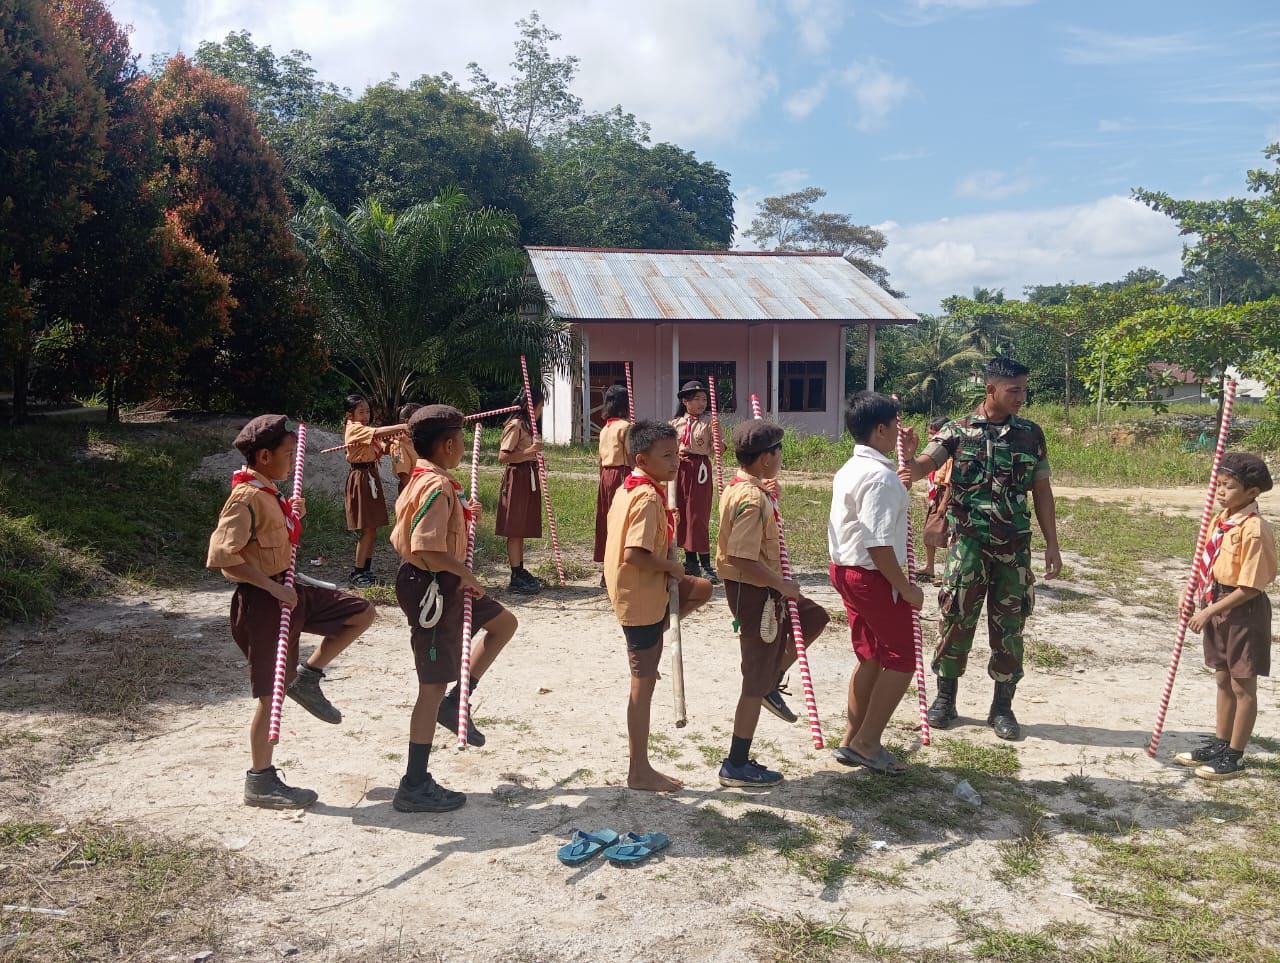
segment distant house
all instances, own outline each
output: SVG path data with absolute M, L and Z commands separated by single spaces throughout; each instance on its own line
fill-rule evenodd
M 544 433 L 551 443 L 588 442 L 602 423 L 603 391 L 625 380 L 625 361 L 632 361 L 637 417 L 671 418 L 679 386 L 690 379 L 716 377 L 718 401 L 725 414 L 750 417 L 749 395 L 758 394 L 767 415 L 802 431 L 837 437 L 842 429 L 841 408 L 849 386 L 845 384 L 847 328 L 864 324 L 869 329 L 869 372 L 873 372 L 876 325 L 914 323 L 918 317 L 841 256 L 816 253 L 721 251 L 678 251 L 529 247 L 530 266 L 555 316 L 574 325 L 582 355 L 572 374 L 555 376 L 544 412 Z
M 1214 401 L 1214 397 L 1210 395 L 1209 389 L 1216 388 L 1217 378 L 1203 378 L 1170 363 L 1156 362 L 1148 366 L 1154 371 L 1160 373 L 1164 386 L 1159 392 L 1159 400 L 1172 404 L 1184 403 L 1189 404 Z M 1268 394 L 1265 384 L 1256 380 L 1242 377 L 1238 371 L 1228 368 L 1227 375 L 1237 381 L 1237 401 L 1264 401 Z

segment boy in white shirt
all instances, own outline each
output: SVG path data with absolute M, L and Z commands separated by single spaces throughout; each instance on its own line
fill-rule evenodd
M 846 606 L 853 648 L 860 661 L 849 683 L 846 735 L 833 755 L 844 765 L 863 766 L 884 775 L 901 775 L 907 767 L 881 744 L 882 734 L 912 679 L 915 665 L 911 609 L 921 609 L 924 591 L 910 581 L 905 570 L 910 493 L 896 473 L 896 465 L 886 456 L 896 448 L 899 407 L 895 399 L 865 390 L 850 397 L 845 416 L 846 426 L 856 443 L 853 457 L 835 474 L 828 532 L 831 581 Z

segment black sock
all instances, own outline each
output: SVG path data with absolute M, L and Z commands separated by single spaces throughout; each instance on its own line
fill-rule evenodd
M 460 683 L 455 683 L 452 688 L 447 694 L 446 699 L 456 700 L 460 698 Z M 469 688 L 468 686 L 469 696 L 473 694 L 478 686 L 479 678 L 473 676 L 469 678 Z
M 522 563 L 517 565 L 511 565 L 511 572 L 513 578 L 523 571 L 523 567 Z
M 686 567 L 690 567 L 696 564 L 697 560 L 697 554 L 686 550 L 684 553 L 684 563 Z
M 731 740 L 731 747 L 728 759 L 729 764 L 735 766 L 744 766 L 749 760 L 749 755 L 753 737 L 741 737 L 734 735 Z
M 711 558 L 709 554 L 700 554 L 699 559 L 704 570 L 708 570 L 712 568 Z
M 323 677 L 324 673 L 322 670 L 313 666 L 308 662 L 304 662 L 300 667 L 300 671 L 305 671 Z
M 362 569 L 363 572 L 367 573 L 371 572 L 372 558 L 370 558 L 363 564 Z
M 432 743 L 423 744 L 415 743 L 411 741 L 409 745 L 406 773 L 406 781 L 410 787 L 415 788 L 424 784 L 427 780 L 429 765 L 429 759 L 432 748 Z

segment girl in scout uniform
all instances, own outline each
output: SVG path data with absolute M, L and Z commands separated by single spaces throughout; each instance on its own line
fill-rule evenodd
M 702 575 L 714 585 L 720 582 L 712 563 L 709 532 L 713 498 L 712 461 L 714 440 L 712 419 L 707 412 L 709 394 L 701 381 L 693 380 L 685 383 L 678 394 L 678 407 L 671 423 L 677 432 L 680 462 L 677 480 L 677 543 L 684 552 L 684 572 L 689 575 Z
M 526 397 L 523 389 L 513 402 L 520 407 L 504 424 L 498 460 L 505 466 L 496 514 L 495 533 L 507 539 L 507 554 L 511 570 L 509 590 L 516 593 L 532 595 L 540 592 L 541 584 L 523 565 L 525 538 L 542 538 L 542 502 L 537 467 L 537 458 L 542 449 L 541 441 L 534 442 Z M 534 419 L 541 416 L 544 400 L 540 390 L 534 386 L 532 393 Z

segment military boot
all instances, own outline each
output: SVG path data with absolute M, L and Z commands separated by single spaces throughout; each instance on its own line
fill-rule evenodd
M 996 682 L 988 719 L 988 725 L 992 726 L 997 737 L 1006 740 L 1017 740 L 1020 735 L 1020 728 L 1012 708 L 1012 703 L 1016 690 L 1016 682 Z
M 927 716 L 930 728 L 945 729 L 959 716 L 955 705 L 958 692 L 958 679 L 951 679 L 938 676 L 936 680 L 937 686 L 937 695 L 928 710 Z

